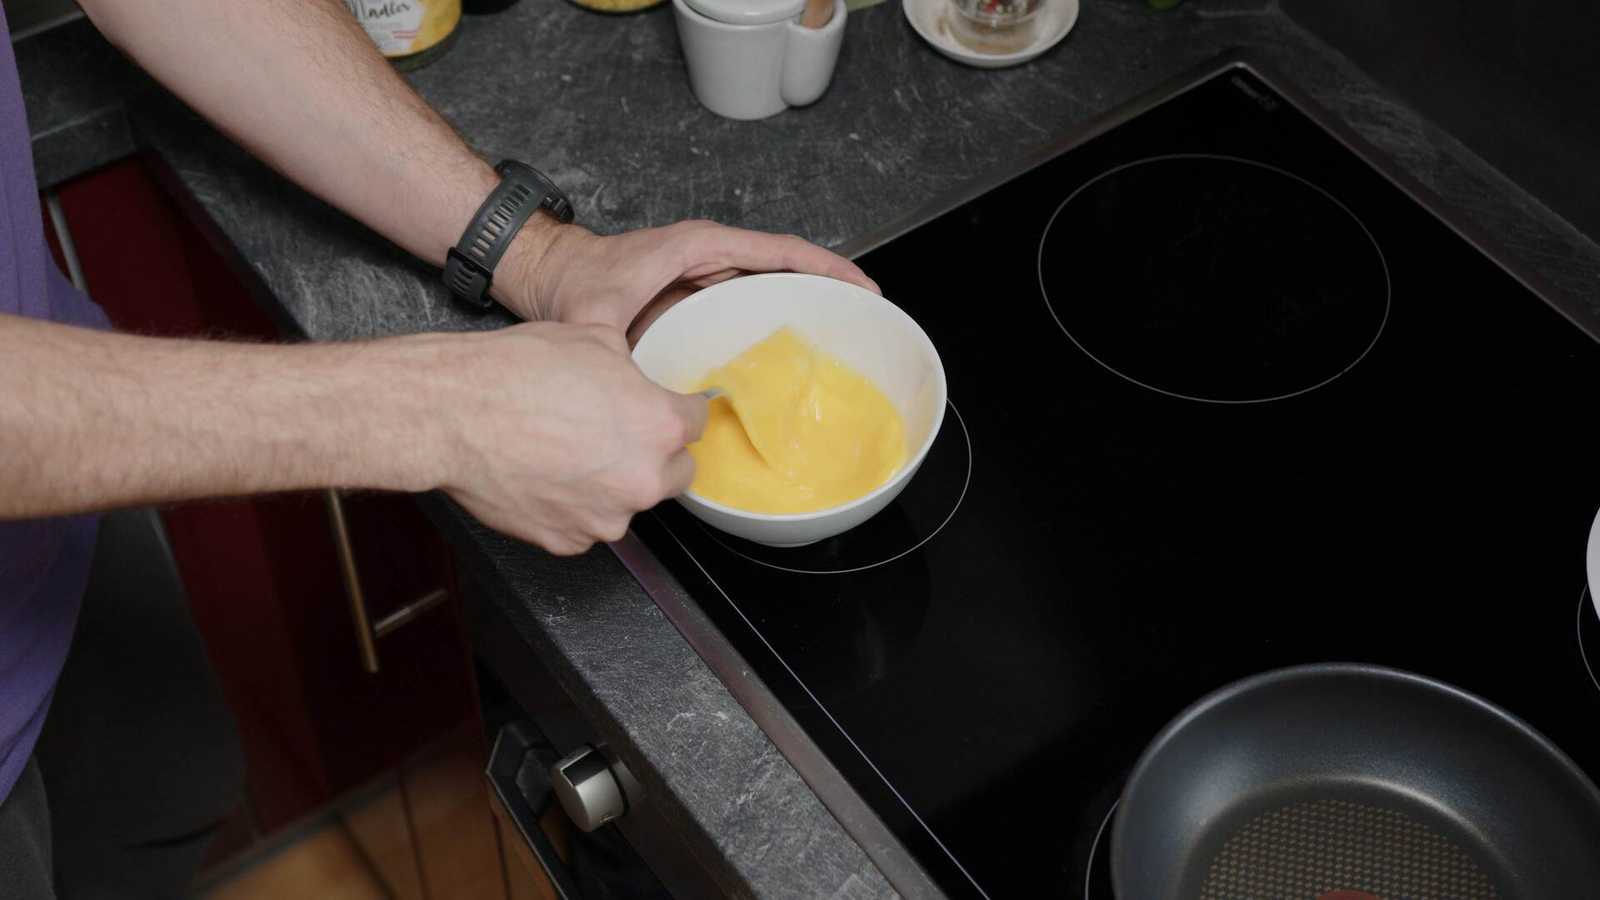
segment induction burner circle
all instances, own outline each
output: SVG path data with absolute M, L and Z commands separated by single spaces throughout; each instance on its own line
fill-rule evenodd
M 1381 249 L 1363 222 L 1331 193 L 1297 175 L 1267 164 L 1230 156 L 1186 153 L 1142 159 L 1105 171 L 1074 191 L 1053 213 L 1039 244 L 1038 273 L 1047 308 L 1063 332 L 1090 358 L 1127 381 L 1170 396 L 1204 402 L 1255 403 L 1296 396 L 1331 382 L 1358 364 L 1376 343 L 1388 319 L 1391 297 L 1389 270 Z
M 800 547 L 775 548 L 734 537 L 695 521 L 711 538 L 726 549 L 753 563 L 783 572 L 824 575 L 849 574 L 884 565 L 912 553 L 934 538 L 954 517 L 966 495 L 972 472 L 972 451 L 969 431 L 955 403 L 946 401 L 960 432 L 957 438 L 947 424 L 936 437 L 920 467 L 893 503 L 860 525 L 837 536 Z

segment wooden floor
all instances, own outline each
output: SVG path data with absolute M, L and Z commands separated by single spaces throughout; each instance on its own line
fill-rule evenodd
M 276 900 L 284 898 L 316 897 L 320 900 L 386 900 L 389 896 L 341 824 L 331 822 L 206 891 L 202 896 L 206 900 Z
M 279 838 L 287 842 L 252 858 L 248 855 L 202 877 L 200 900 L 277 900 L 283 898 L 333 900 L 508 900 L 507 868 L 522 861 L 505 859 L 484 778 L 485 752 L 475 724 L 469 725 L 367 792 L 344 798 L 320 820 Z M 517 900 L 555 897 L 537 862 L 512 869 L 511 897 Z M 565 833 L 558 807 L 552 807 L 546 829 L 558 838 Z

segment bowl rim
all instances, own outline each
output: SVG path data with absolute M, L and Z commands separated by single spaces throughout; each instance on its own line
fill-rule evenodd
M 861 507 L 886 493 L 897 489 L 920 465 L 941 430 L 948 407 L 948 384 L 942 360 L 935 345 L 918 322 L 897 304 L 858 285 L 826 276 L 792 272 L 746 274 L 705 288 L 676 303 L 655 320 L 640 337 L 633 351 L 657 325 L 688 307 L 705 302 L 708 295 L 719 296 L 741 282 L 752 280 L 819 280 L 842 286 L 859 298 L 886 307 L 910 326 L 932 358 L 940 400 L 932 425 L 917 451 L 910 455 L 894 475 L 872 491 L 845 503 L 806 513 L 774 514 L 752 512 L 723 504 L 687 490 L 676 499 L 687 499 L 716 512 L 753 522 L 770 523 L 800 523 L 816 521 Z

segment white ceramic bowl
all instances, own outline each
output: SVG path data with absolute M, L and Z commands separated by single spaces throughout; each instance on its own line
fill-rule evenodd
M 890 503 L 914 476 L 940 429 L 946 408 L 947 385 L 937 350 L 918 324 L 894 304 L 860 287 L 819 276 L 779 273 L 740 277 L 697 292 L 660 316 L 638 341 L 632 356 L 645 375 L 670 390 L 688 391 L 709 373 L 785 324 L 824 350 L 872 380 L 895 406 L 905 422 L 909 459 L 886 484 L 851 502 L 812 513 L 772 515 L 743 511 L 688 492 L 678 499 L 697 518 L 725 532 L 770 546 L 799 546 L 837 535 L 867 520 Z

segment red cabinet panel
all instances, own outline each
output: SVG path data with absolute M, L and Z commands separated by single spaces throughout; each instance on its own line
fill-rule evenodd
M 211 248 L 200 228 L 181 214 L 178 206 L 155 179 L 150 165 L 136 157 L 108 166 L 61 186 L 58 193 L 91 295 L 120 329 L 151 334 L 277 340 L 281 333 L 274 320 L 263 311 L 227 261 Z
M 259 828 L 267 833 L 319 809 L 340 793 L 379 776 L 476 714 L 470 657 L 453 599 L 379 640 L 380 672 L 364 672 L 324 497 L 313 493 L 186 504 L 164 511 L 163 518 L 203 637 L 245 741 L 249 792 Z M 278 340 L 281 333 L 230 264 L 166 192 L 145 161 L 130 158 L 62 186 L 59 195 L 90 292 L 120 329 L 153 334 Z M 441 587 L 455 594 L 449 552 L 408 497 L 366 493 L 345 499 L 351 541 L 372 620 Z

